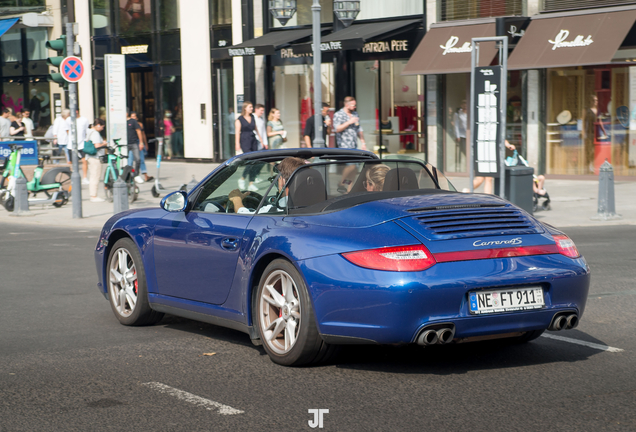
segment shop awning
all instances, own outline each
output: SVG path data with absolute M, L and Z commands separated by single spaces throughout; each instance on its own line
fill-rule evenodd
M 12 18 L 10 19 L 0 20 L 0 37 L 6 33 L 19 19 L 20 18 Z
M 475 37 L 496 37 L 496 24 L 493 18 L 488 22 L 479 21 L 462 24 L 456 22 L 433 25 L 418 46 L 403 71 L 402 75 L 461 73 L 470 72 L 471 64 L 471 39 Z M 498 51 L 493 43 L 480 43 L 479 66 L 489 66 Z
M 530 69 L 605 64 L 609 64 L 636 20 L 636 8 L 611 8 L 592 11 L 548 14 L 533 17 L 528 29 L 509 58 L 508 63 L 508 69 Z
M 211 58 L 216 59 L 230 58 L 238 56 L 271 55 L 279 48 L 308 37 L 312 34 L 312 29 L 295 29 L 293 30 L 272 31 L 258 38 L 252 39 L 236 45 L 225 48 L 217 48 L 211 50 Z
M 349 27 L 339 31 L 326 35 L 321 38 L 321 51 L 336 51 L 363 48 L 366 42 L 379 37 L 389 36 L 393 33 L 397 33 L 407 30 L 407 27 L 414 27 L 423 21 L 420 19 L 392 21 L 359 24 L 353 24 Z M 299 53 L 311 53 L 313 50 L 312 43 L 294 45 L 294 52 Z

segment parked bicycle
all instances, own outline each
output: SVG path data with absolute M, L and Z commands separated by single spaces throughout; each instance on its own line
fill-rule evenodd
M 127 165 L 121 167 L 121 159 L 127 160 L 127 156 L 122 156 L 121 148 L 127 146 L 118 144 L 121 139 L 113 139 L 114 144 L 108 147 L 106 155 L 100 156 L 101 162 L 107 164 L 104 180 L 104 184 L 106 197 L 109 202 L 113 202 L 113 189 L 114 183 L 119 176 L 125 182 L 127 186 L 129 203 L 133 203 L 138 198 L 139 189 L 134 180 L 135 175 L 134 170 L 131 166 Z
M 33 178 L 26 184 L 30 197 L 28 198 L 30 206 L 36 204 L 43 205 L 51 204 L 56 207 L 60 207 L 67 203 L 72 189 L 71 182 L 71 170 L 67 167 L 56 167 L 44 173 L 44 162 L 51 158 L 47 155 L 39 157 L 39 165 L 35 168 Z M 23 146 L 16 144 L 10 144 L 9 147 L 11 151 L 9 157 L 2 162 L 2 176 L 0 179 L 0 203 L 10 212 L 14 210 L 15 192 L 15 182 L 19 177 L 27 178 L 20 164 L 21 158 L 21 150 Z M 46 196 L 46 199 L 37 199 L 36 195 L 42 191 Z

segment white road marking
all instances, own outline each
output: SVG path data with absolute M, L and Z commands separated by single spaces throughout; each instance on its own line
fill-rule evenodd
M 582 341 L 565 337 L 548 334 L 543 334 L 542 337 L 580 345 L 585 346 L 603 351 L 614 352 L 623 352 L 624 350 L 622 349 L 594 343 Z
M 195 395 L 157 382 L 150 382 L 142 384 L 158 391 L 175 397 L 181 400 L 207 409 L 208 410 L 218 410 L 218 414 L 227 415 L 241 414 L 245 412 L 228 406 Z

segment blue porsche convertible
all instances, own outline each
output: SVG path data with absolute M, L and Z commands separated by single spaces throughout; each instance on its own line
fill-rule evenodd
M 574 328 L 584 312 L 590 280 L 590 269 L 570 238 L 497 196 L 458 193 L 443 174 L 427 163 L 406 158 L 379 158 L 370 152 L 340 149 L 285 149 L 249 153 L 232 158 L 213 171 L 190 192 L 178 191 L 163 197 L 160 207 L 127 211 L 113 216 L 103 227 L 95 252 L 99 290 L 109 301 L 116 318 L 124 325 L 149 325 L 157 322 L 167 313 L 243 331 L 279 365 L 300 365 L 325 361 L 341 344 L 447 344 L 502 338 L 525 343 L 540 336 L 546 330 L 558 331 Z

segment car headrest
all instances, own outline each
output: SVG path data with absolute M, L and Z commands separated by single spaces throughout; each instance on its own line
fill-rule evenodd
M 292 181 L 289 187 L 289 191 L 290 207 L 307 207 L 324 201 L 327 199 L 324 180 L 321 174 L 316 170 L 312 168 L 307 168 L 301 170 L 293 176 Z
M 387 172 L 384 184 L 383 191 L 413 190 L 419 188 L 417 177 L 411 168 L 394 168 Z

